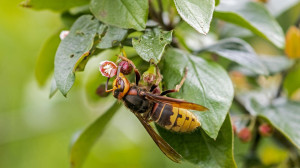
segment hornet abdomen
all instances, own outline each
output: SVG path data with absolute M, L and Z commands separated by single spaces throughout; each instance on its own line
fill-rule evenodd
M 177 132 L 189 132 L 193 131 L 198 127 L 201 125 L 195 115 L 186 109 L 175 107 L 171 105 L 163 103 L 155 103 L 152 110 L 151 115 L 152 120 L 162 127 L 168 130 L 171 130 Z

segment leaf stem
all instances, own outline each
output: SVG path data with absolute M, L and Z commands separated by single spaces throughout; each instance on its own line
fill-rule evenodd
M 151 19 L 157 22 L 162 28 L 163 29 L 169 31 L 173 29 L 174 27 L 171 25 L 166 25 L 163 21 L 162 15 L 163 11 L 163 8 L 161 0 L 158 0 L 159 8 L 159 12 L 157 13 L 154 8 L 152 4 L 152 0 L 149 0 L 149 13 L 150 19 Z

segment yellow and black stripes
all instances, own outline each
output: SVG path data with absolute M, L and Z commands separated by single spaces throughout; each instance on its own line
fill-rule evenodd
M 194 130 L 201 125 L 200 123 L 194 114 L 187 110 L 186 109 L 174 107 L 168 104 L 160 103 L 156 103 L 153 108 L 151 115 L 152 120 L 161 126 L 167 129 L 167 130 L 171 130 L 177 132 L 190 132 Z

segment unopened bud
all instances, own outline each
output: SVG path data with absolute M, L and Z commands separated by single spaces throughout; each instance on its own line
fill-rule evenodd
M 154 84 L 154 83 L 156 80 L 156 67 L 154 65 L 150 65 L 149 69 L 145 72 L 144 71 L 142 78 L 143 76 L 143 81 L 146 83 L 150 85 Z
M 251 141 L 252 137 L 252 134 L 250 130 L 248 130 L 250 129 L 246 127 L 244 128 L 243 128 L 239 131 L 238 136 L 238 137 L 241 141 L 246 143 L 250 141 Z
M 107 97 L 109 94 L 109 92 L 106 92 L 105 89 L 105 84 L 101 84 L 101 86 L 100 84 L 96 91 L 96 94 L 101 97 Z
M 259 132 L 261 136 L 267 136 L 265 137 L 270 136 L 271 136 L 273 132 L 273 128 L 271 127 L 272 126 L 266 123 L 263 124 L 262 123 L 259 127 Z
M 62 41 L 67 35 L 68 35 L 70 31 L 64 30 L 63 32 L 62 30 L 59 36 Z
M 130 74 L 133 68 L 131 64 L 126 61 L 121 61 L 119 64 L 119 66 L 121 66 L 120 72 L 124 74 L 125 75 L 126 75 Z
M 156 77 L 156 75 L 152 74 L 145 74 L 147 75 L 143 75 L 143 78 L 144 82 L 149 83 L 147 84 L 152 84 L 154 81 Z

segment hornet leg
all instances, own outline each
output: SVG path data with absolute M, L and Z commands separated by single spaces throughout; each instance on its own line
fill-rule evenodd
M 162 76 L 159 69 L 157 65 L 155 63 L 156 69 L 156 73 L 157 77 L 156 82 L 155 84 L 151 86 L 150 92 L 153 92 L 156 87 L 158 87 L 159 84 L 162 80 Z
M 179 91 L 183 84 L 186 79 L 188 68 L 185 68 L 185 72 L 184 76 L 181 81 L 178 85 L 176 85 L 175 89 L 163 91 L 160 95 L 162 96 L 170 93 L 177 92 Z

